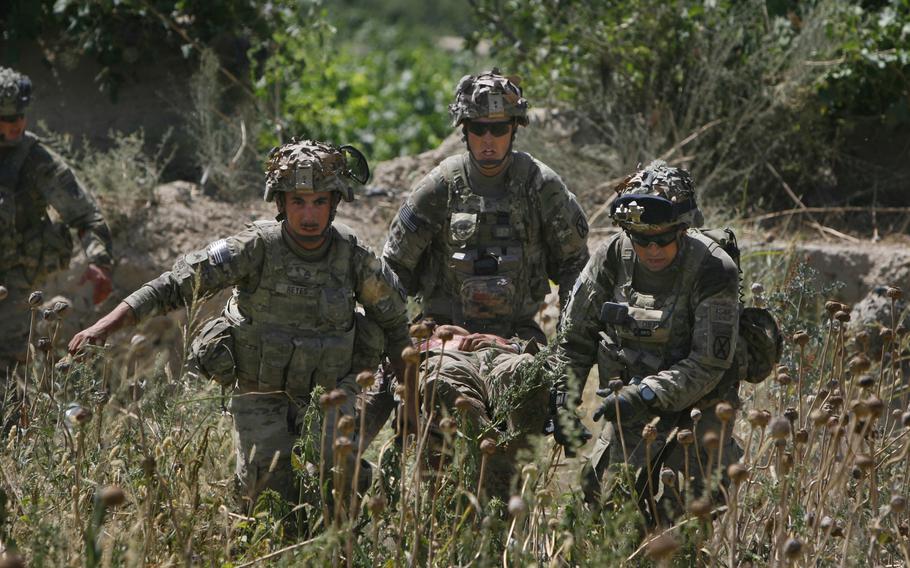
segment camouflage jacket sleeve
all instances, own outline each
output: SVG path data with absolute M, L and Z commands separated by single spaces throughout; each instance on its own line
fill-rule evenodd
M 396 276 L 389 268 L 387 264 L 378 258 L 366 247 L 357 247 L 355 255 L 355 293 L 357 300 L 364 308 L 367 317 L 381 327 L 385 336 L 389 355 L 398 355 L 406 347 L 411 345 L 408 329 L 408 320 L 404 294 Z
M 739 303 L 739 272 L 733 261 L 720 249 L 705 259 L 695 283 L 692 295 L 695 321 L 692 336 L 691 350 L 688 356 L 669 368 L 643 380 L 657 395 L 656 408 L 665 411 L 681 411 L 694 405 L 716 387 L 732 364 L 738 333 Z
M 85 189 L 75 176 L 72 170 L 61 157 L 39 142 L 29 154 L 29 158 L 23 166 L 23 181 L 36 187 L 59 216 L 61 221 L 70 228 L 76 229 L 89 262 L 102 266 L 111 266 L 113 261 L 111 232 L 103 217 L 95 200 Z
M 599 317 L 602 304 L 612 299 L 612 292 L 614 285 L 614 276 L 609 268 L 619 262 L 619 234 L 600 246 L 584 267 L 572 288 L 567 304 L 563 311 L 561 338 L 559 355 L 566 365 L 566 375 L 557 381 L 557 388 L 569 393 L 578 403 L 581 398 L 581 393 L 590 370 L 596 361 L 600 334 L 603 327 Z
M 257 228 L 250 227 L 236 235 L 210 243 L 207 247 L 190 253 L 179 258 L 171 270 L 144 285 L 124 300 L 132 309 L 138 320 L 167 312 L 192 303 L 194 298 L 201 299 L 228 287 L 240 284 L 257 285 L 261 266 L 264 260 L 265 244 Z
M 445 222 L 444 216 L 447 209 L 448 192 L 441 169 L 437 167 L 417 183 L 391 223 L 389 235 L 383 251 L 383 259 L 395 273 L 407 294 L 414 295 L 419 291 L 420 280 L 415 271 L 433 237 L 439 233 Z
M 543 223 L 543 239 L 546 255 L 546 268 L 548 277 L 559 285 L 560 306 L 564 308 L 575 282 L 589 258 L 587 245 L 588 227 L 586 217 L 574 194 L 568 190 L 558 175 L 540 162 L 541 183 L 539 191 L 539 200 Z

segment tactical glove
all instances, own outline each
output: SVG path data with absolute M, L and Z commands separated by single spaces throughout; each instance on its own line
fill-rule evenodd
M 566 457 L 575 457 L 577 449 L 583 446 L 586 442 L 592 438 L 592 434 L 584 425 L 578 416 L 573 412 L 565 408 L 558 411 L 554 419 L 554 429 L 553 433 L 554 439 L 557 443 L 563 446 Z
M 607 421 L 613 422 L 617 421 L 617 400 L 619 409 L 619 418 L 621 422 L 632 422 L 647 414 L 648 406 L 640 393 L 639 385 L 626 385 L 614 393 L 611 389 L 601 389 L 596 392 L 598 396 L 605 397 L 603 402 L 593 415 L 595 421 L 603 418 Z

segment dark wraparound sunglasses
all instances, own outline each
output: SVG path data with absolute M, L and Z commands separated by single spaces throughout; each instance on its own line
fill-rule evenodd
M 643 247 L 647 247 L 652 243 L 653 243 L 662 248 L 676 241 L 677 237 L 677 229 L 673 229 L 673 230 L 666 232 L 653 235 L 645 235 L 627 231 L 627 234 L 634 244 Z
M 500 137 L 509 133 L 512 123 L 511 121 L 507 122 L 491 122 L 487 123 L 475 122 L 470 122 L 466 125 L 469 132 L 477 136 L 484 136 L 488 131 L 495 137 Z

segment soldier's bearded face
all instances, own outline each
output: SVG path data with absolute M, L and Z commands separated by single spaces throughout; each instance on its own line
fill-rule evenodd
M 679 249 L 678 238 L 663 246 L 659 246 L 656 242 L 652 242 L 645 246 L 638 244 L 633 241 L 633 248 L 640 262 L 649 270 L 653 272 L 658 272 L 668 267 L 677 256 Z M 666 232 L 661 230 L 657 229 L 650 231 L 641 231 L 637 233 L 646 236 L 651 236 L 664 233 Z
M 475 161 L 483 167 L 494 167 L 500 165 L 510 150 L 513 129 L 516 127 L 510 122 L 504 122 L 500 119 L 479 118 L 471 120 L 466 129 L 467 133 L 467 145 Z M 494 129 L 498 135 L 502 131 L 499 136 L 493 134 Z
M 17 115 L 10 117 L 0 117 L 0 142 L 4 142 L 13 143 L 18 141 L 22 136 L 26 128 L 26 119 L 24 115 Z
M 305 248 L 316 248 L 322 244 L 323 234 L 330 221 L 333 204 L 333 197 L 331 193 L 326 191 L 314 193 L 310 192 L 297 191 L 285 193 L 284 204 L 284 211 L 287 217 L 287 227 L 292 236 L 299 240 Z M 306 245 L 311 243 L 312 247 Z

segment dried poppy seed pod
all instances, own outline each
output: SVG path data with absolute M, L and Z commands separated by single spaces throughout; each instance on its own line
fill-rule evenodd
M 440 421 L 439 429 L 442 433 L 449 436 L 454 435 L 457 431 L 457 424 L 455 420 L 449 417 L 446 417 Z
M 445 342 L 450 341 L 453 337 L 453 333 L 450 327 L 444 327 L 436 330 L 436 335 L 441 341 Z
M 665 486 L 674 487 L 676 486 L 677 474 L 672 470 L 668 468 L 663 467 L 660 472 L 660 480 Z
M 806 331 L 800 330 L 793 335 L 793 339 L 794 343 L 801 347 L 803 347 L 809 343 L 810 337 Z
M 373 372 L 368 370 L 364 370 L 359 373 L 356 378 L 357 384 L 364 390 L 371 388 L 375 382 L 375 376 Z
M 93 415 L 92 411 L 76 403 L 71 403 L 65 411 L 64 416 L 67 422 L 72 426 L 84 425 L 92 419 Z
M 890 328 L 882 327 L 879 332 L 879 336 L 881 340 L 887 343 L 893 339 L 893 332 Z
M 866 372 L 871 366 L 871 362 L 865 354 L 860 353 L 849 359 L 847 366 L 852 374 L 857 375 Z
M 657 430 L 655 426 L 651 424 L 646 424 L 643 428 L 642 433 L 642 437 L 646 443 L 652 443 L 656 440 L 657 436 Z
M 51 309 L 45 309 L 41 311 L 41 316 L 43 320 L 51 322 L 60 320 L 58 313 Z
M 529 463 L 522 467 L 522 475 L 525 476 L 536 477 L 538 473 L 538 466 L 534 463 Z
M 868 417 L 871 413 L 869 407 L 865 401 L 857 400 L 852 402 L 850 406 L 850 410 L 854 415 L 858 419 L 864 419 Z
M 843 397 L 839 395 L 833 395 L 829 397 L 828 402 L 832 407 L 832 408 L 836 409 L 840 408 L 843 404 Z
M 794 434 L 794 439 L 797 444 L 807 444 L 809 437 L 809 433 L 804 429 L 800 429 Z
M 648 543 L 645 549 L 645 554 L 648 559 L 658 563 L 669 560 L 679 548 L 679 544 L 672 534 L 668 533 L 662 533 Z
M 770 420 L 770 414 L 766 411 L 757 410 L 753 409 L 748 412 L 747 419 L 750 424 L 753 428 L 763 428 L 767 426 Z
M 776 440 L 784 440 L 790 435 L 791 429 L 790 421 L 783 417 L 779 416 L 773 419 L 770 423 L 770 436 Z
M 903 412 L 901 416 L 901 422 L 902 426 L 906 427 L 910 427 L 910 412 Z
M 777 365 L 776 370 L 777 374 L 789 374 L 790 372 L 790 368 L 786 365 Z
M 759 295 L 764 293 L 764 288 L 762 284 L 758 282 L 756 282 L 751 285 L 751 290 L 752 294 Z
M 37 339 L 36 348 L 42 352 L 49 352 L 52 348 L 52 343 L 50 338 L 46 337 L 41 337 Z
M 619 392 L 623 387 L 624 385 L 622 381 L 618 379 L 609 380 L 608 387 L 614 394 Z
M 855 457 L 854 462 L 857 467 L 864 472 L 869 471 L 873 467 L 874 463 L 874 459 L 867 454 L 862 453 L 858 453 Z
M 815 409 L 810 413 L 809 418 L 812 423 L 814 427 L 818 428 L 823 426 L 827 422 L 828 418 L 828 414 L 819 409 Z
M 8 296 L 8 289 L 4 286 L 0 286 L 0 301 L 5 300 Z
M 801 541 L 795 538 L 791 538 L 786 541 L 784 548 L 784 556 L 789 560 L 794 560 L 801 554 L 802 550 L 802 545 Z
M 782 386 L 787 386 L 792 384 L 792 378 L 789 374 L 783 373 L 779 373 L 776 378 L 777 382 Z
M 28 304 L 33 308 L 39 306 L 43 301 L 43 291 L 33 291 L 28 298 Z
M 727 475 L 735 484 L 740 484 L 746 481 L 749 476 L 748 468 L 744 464 L 738 463 L 731 463 L 727 469 Z
M 693 422 L 697 424 L 700 420 L 702 416 L 702 414 L 701 410 L 697 408 L 693 408 L 690 412 L 690 418 Z
M 334 450 L 337 456 L 340 458 L 345 456 L 351 452 L 353 448 L 353 445 L 349 437 L 344 436 L 336 438 L 334 445 Z
M 888 286 L 885 293 L 887 297 L 893 300 L 898 300 L 902 298 L 902 288 L 895 286 Z
M 830 529 L 835 525 L 834 521 L 831 517 L 826 515 L 821 520 L 819 526 L 822 530 L 826 531 Z
M 690 445 L 694 443 L 694 435 L 692 431 L 688 429 L 681 429 L 677 434 L 677 440 L 681 445 L 686 446 Z
M 835 313 L 834 318 L 838 321 L 842 323 L 846 323 L 850 321 L 851 317 L 849 313 L 843 310 L 841 310 Z
M 825 302 L 825 309 L 828 314 L 832 316 L 841 309 L 841 304 L 838 302 L 829 300 Z
M 415 365 L 419 363 L 420 359 L 420 355 L 418 351 L 414 348 L 409 346 L 404 348 L 401 354 L 402 360 L 406 363 Z
M 857 379 L 857 383 L 861 388 L 868 389 L 872 388 L 874 386 L 875 382 L 874 378 L 868 374 L 864 374 Z
M 792 407 L 787 407 L 784 412 L 784 417 L 791 422 L 791 424 L 796 422 L 799 417 L 799 414 L 796 408 Z
M 715 407 L 715 414 L 720 420 L 724 422 L 728 422 L 735 417 L 735 409 L 729 402 L 723 401 L 718 403 Z
M 65 316 L 69 311 L 71 307 L 70 303 L 66 301 L 58 301 L 54 303 L 52 308 L 54 312 L 55 312 L 61 317 Z
M 710 501 L 705 498 L 699 498 L 691 502 L 689 506 L 689 513 L 704 520 L 711 514 L 712 507 Z
M 115 507 L 123 504 L 126 500 L 126 496 L 124 492 L 120 487 L 111 485 L 104 487 L 98 491 L 97 496 L 98 500 L 106 507 Z
M 320 407 L 324 409 L 328 408 L 328 407 L 330 403 L 330 398 L 328 393 L 323 393 L 325 394 L 320 395 L 319 400 Z
M 514 495 L 510 497 L 508 504 L 508 511 L 511 517 L 522 517 L 527 511 L 527 507 L 524 501 L 520 495 Z
M 896 513 L 902 513 L 906 508 L 906 499 L 902 495 L 896 494 L 891 497 L 890 501 L 889 506 L 892 511 Z
M 489 438 L 484 438 L 481 442 L 480 447 L 481 451 L 488 456 L 494 454 L 496 451 L 496 443 L 493 439 Z
M 720 445 L 720 438 L 717 432 L 711 431 L 707 431 L 702 437 L 702 446 L 711 451 L 715 451 Z
M 346 393 L 339 389 L 333 389 L 328 393 L 329 397 L 329 405 L 332 407 L 336 407 L 340 406 L 346 402 L 348 397 Z
M 355 420 L 350 415 L 345 415 L 340 418 L 338 424 L 338 431 L 344 436 L 350 436 L 354 432 L 355 426 Z
M 430 337 L 431 333 L 427 326 L 423 322 L 411 325 L 409 329 L 409 335 L 414 338 L 418 340 L 424 340 Z
M 869 409 L 870 413 L 873 417 L 878 417 L 882 415 L 885 409 L 885 406 L 883 402 L 880 398 L 873 394 L 868 397 L 865 401 L 866 404 Z
M 471 400 L 463 396 L 459 396 L 455 401 L 455 405 L 456 409 L 462 412 L 465 412 L 473 408 L 474 406 Z

